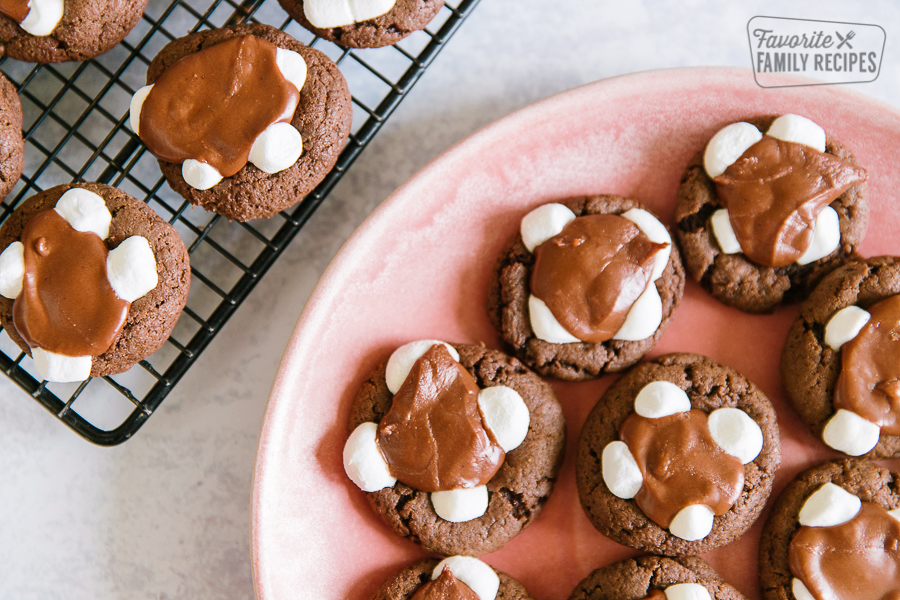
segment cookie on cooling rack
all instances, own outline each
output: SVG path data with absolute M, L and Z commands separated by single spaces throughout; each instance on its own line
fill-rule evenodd
M 463 554 L 477 556 L 498 550 L 533 521 L 551 494 L 563 456 L 565 441 L 565 424 L 562 410 L 550 386 L 512 357 L 479 345 L 449 344 L 435 340 L 422 340 L 401 346 L 364 382 L 351 407 L 349 427 L 351 434 L 342 452 L 345 470 L 352 481 L 366 493 L 369 503 L 384 521 L 399 534 L 420 544 L 428 551 L 443 555 Z
M 148 0 L 27 0 L 11 0 L 0 3 L 0 55 L 28 62 L 53 63 L 72 61 L 84 61 L 104 53 L 120 43 L 137 24 L 142 16 Z
M 60 185 L 27 198 L 0 226 L 0 323 L 12 340 L 34 359 L 36 370 L 48 381 L 71 382 L 123 372 L 158 349 L 168 338 L 185 304 L 190 282 L 189 255 L 177 231 L 144 204 L 112 186 L 90 183 Z
M 666 227 L 639 202 L 613 194 L 572 198 L 540 206 L 523 217 L 519 231 L 502 250 L 491 281 L 487 307 L 492 324 L 521 360 L 542 375 L 576 381 L 594 378 L 608 372 L 617 372 L 631 366 L 652 349 L 668 325 L 684 291 L 684 274 L 678 251 Z
M 22 135 L 22 112 L 21 103 L 15 88 L 6 77 L 0 74 L 0 201 L 11 192 L 21 175 L 24 165 L 24 143 Z
M 344 78 L 330 58 L 268 25 L 248 24 L 198 32 L 167 44 L 148 67 L 147 85 L 136 93 L 131 104 L 131 126 L 158 160 L 161 169 L 170 186 L 190 202 L 234 220 L 242 221 L 269 217 L 301 201 L 331 171 L 349 135 L 352 118 L 351 97 Z
M 425 560 L 406 567 L 382 584 L 372 596 L 372 600 L 423 600 L 446 599 L 471 600 L 534 600 L 520 582 L 505 573 L 496 571 L 480 560 L 466 556 L 453 556 L 443 560 L 433 559 Z
M 439 12 L 444 4 L 443 0 L 375 0 L 365 3 L 360 3 L 349 0 L 278 0 L 285 11 L 302 26 L 318 36 L 345 47 L 356 48 L 374 48 L 392 45 L 414 32 L 424 29 Z

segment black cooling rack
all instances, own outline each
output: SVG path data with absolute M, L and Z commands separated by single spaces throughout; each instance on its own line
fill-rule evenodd
M 21 180 L 0 207 L 0 222 L 25 198 L 54 185 L 76 181 L 95 181 L 113 185 L 144 201 L 177 228 L 191 254 L 192 286 L 186 307 L 165 347 L 124 374 L 88 380 L 78 385 L 39 382 L 31 360 L 4 333 L 0 333 L 0 367 L 7 376 L 84 439 L 100 445 L 116 445 L 132 437 L 159 406 L 357 158 L 479 0 L 450 0 L 426 31 L 414 33 L 394 47 L 350 51 L 313 36 L 287 18 L 275 0 L 151 0 L 142 21 L 120 46 L 89 62 L 36 66 L 11 60 L 0 61 L 0 68 L 18 89 L 24 112 L 25 168 Z M 332 57 L 346 78 L 353 96 L 354 119 L 350 140 L 332 172 L 298 205 L 269 219 L 236 224 L 190 205 L 167 187 L 155 161 L 127 125 L 131 94 L 144 85 L 147 66 L 163 45 L 190 32 L 244 22 L 259 22 L 275 26 Z

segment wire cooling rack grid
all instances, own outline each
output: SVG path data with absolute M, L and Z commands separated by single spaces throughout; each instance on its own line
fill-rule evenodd
M 0 61 L 0 68 L 18 89 L 24 112 L 25 162 L 23 177 L 0 207 L 0 222 L 24 199 L 51 186 L 76 181 L 94 181 L 111 184 L 148 203 L 154 210 L 177 228 L 191 253 L 192 283 L 187 305 L 165 347 L 124 374 L 73 384 L 49 384 L 38 381 L 31 359 L 12 342 L 5 332 L 0 333 L 0 366 L 5 374 L 83 438 L 100 445 L 116 445 L 130 438 L 154 412 L 344 174 L 479 0 L 450 0 L 426 31 L 414 33 L 394 47 L 349 51 L 314 36 L 287 18 L 275 0 L 151 0 L 141 22 L 124 42 L 106 54 L 88 62 L 37 66 L 10 60 Z M 189 32 L 244 22 L 258 22 L 277 26 L 299 40 L 324 52 L 338 64 L 353 94 L 353 127 L 349 142 L 332 173 L 298 205 L 267 220 L 234 223 L 190 205 L 166 185 L 156 162 L 126 124 L 131 95 L 144 84 L 147 66 L 163 45 Z

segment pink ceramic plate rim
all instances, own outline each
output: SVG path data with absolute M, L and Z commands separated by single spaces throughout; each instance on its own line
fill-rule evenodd
M 890 166 L 885 144 L 900 141 L 900 113 L 894 107 L 838 87 L 801 87 L 766 90 L 756 87 L 751 70 L 728 68 L 691 68 L 638 73 L 596 82 L 553 96 L 507 116 L 453 146 L 398 189 L 353 234 L 325 272 L 299 318 L 274 381 L 261 431 L 254 477 L 251 528 L 255 589 L 259 600 L 280 600 L 296 597 L 357 597 L 392 569 L 422 554 L 409 544 L 392 539 L 348 483 L 336 480 L 332 455 L 339 465 L 341 426 L 353 388 L 397 340 L 436 335 L 427 330 L 428 315 L 408 318 L 409 329 L 387 332 L 373 321 L 373 343 L 343 346 L 334 339 L 343 332 L 343 319 L 371 289 L 360 281 L 359 264 L 379 267 L 372 276 L 400 273 L 383 254 L 396 242 L 398 255 L 411 255 L 396 236 L 408 228 L 416 234 L 441 232 L 457 224 L 444 206 L 478 215 L 479 206 L 469 200 L 483 197 L 497 181 L 523 196 L 520 209 L 499 211 L 500 219 L 487 226 L 499 241 L 474 249 L 462 249 L 452 259 L 487 261 L 516 226 L 515 219 L 528 207 L 559 195 L 608 192 L 621 193 L 645 200 L 671 223 L 671 195 L 687 157 L 701 147 L 716 124 L 755 114 L 799 111 L 825 124 L 830 133 L 847 143 L 870 171 L 871 197 L 888 190 L 897 176 L 883 168 Z M 741 370 L 770 394 L 779 412 L 784 449 L 791 452 L 776 488 L 803 467 L 829 456 L 801 427 L 783 403 L 771 360 L 747 361 L 742 348 L 719 340 L 697 340 L 683 348 L 685 340 L 693 340 L 691 317 L 701 315 L 708 327 L 731 327 L 737 313 L 719 306 L 691 284 L 677 319 L 654 353 L 682 349 L 706 353 Z M 437 332 L 446 339 L 498 344 L 482 316 L 451 304 L 458 311 Z M 794 313 L 787 310 L 770 317 L 746 317 L 747 325 L 736 328 L 750 343 L 773 344 L 782 339 Z M 616 141 L 614 158 L 599 159 L 608 149 L 582 141 L 596 132 L 580 130 L 573 117 L 607 109 L 625 117 L 608 125 L 605 141 Z M 565 164 L 554 166 L 558 173 L 541 176 L 537 189 L 514 182 L 525 175 L 529 160 L 539 166 L 541 155 L 523 143 L 548 132 L 539 142 L 565 158 Z M 347 559 L 342 565 L 328 548 L 328 535 L 313 527 L 331 514 L 321 501 L 346 512 L 350 534 L 340 532 Z M 889 253 L 900 226 L 900 220 L 872 211 L 879 233 L 866 239 L 863 254 Z M 604 559 L 577 557 L 596 566 L 633 554 L 582 531 L 585 522 L 574 516 L 573 533 L 602 549 Z M 658 134 L 672 120 L 687 123 L 683 152 L 661 150 L 668 142 Z M 713 565 L 753 597 L 746 568 L 712 556 Z M 314 383 L 320 392 L 332 391 L 335 410 L 319 422 L 299 409 L 324 402 L 313 398 Z M 345 382 L 335 383 L 332 376 L 308 367 L 321 364 L 330 351 L 349 368 Z M 610 381 L 574 387 L 555 384 L 556 392 L 595 398 Z M 539 519 L 522 537 L 520 552 L 540 548 Z M 584 401 L 577 407 L 565 406 L 570 426 L 582 420 L 590 406 Z M 504 549 L 491 563 L 515 573 L 516 559 Z M 327 487 L 324 492 L 305 490 L 294 482 L 307 476 Z M 588 166 L 601 170 L 614 164 L 619 171 L 610 176 L 580 175 Z M 659 164 L 659 177 L 647 177 L 642 161 Z M 349 567 L 367 548 L 380 556 L 364 556 L 362 569 Z M 469 173 L 483 167 L 492 179 L 487 183 Z M 485 274 L 462 280 L 483 289 Z M 447 203 L 434 189 L 455 187 Z M 442 302 L 439 289 L 425 299 Z M 315 448 L 305 442 L 306 437 L 321 440 Z M 667 120 L 653 117 L 677 109 Z M 560 555 L 557 564 L 573 561 Z M 570 589 L 551 596 L 566 597 Z M 572 519 L 553 517 L 566 524 Z

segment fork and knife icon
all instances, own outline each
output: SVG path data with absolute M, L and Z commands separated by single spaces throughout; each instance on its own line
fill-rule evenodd
M 840 32 L 834 32 L 840 41 L 836 49 L 841 49 L 845 45 L 852 49 L 854 47 L 848 42 L 856 36 L 855 31 L 851 30 L 845 36 L 841 36 Z

